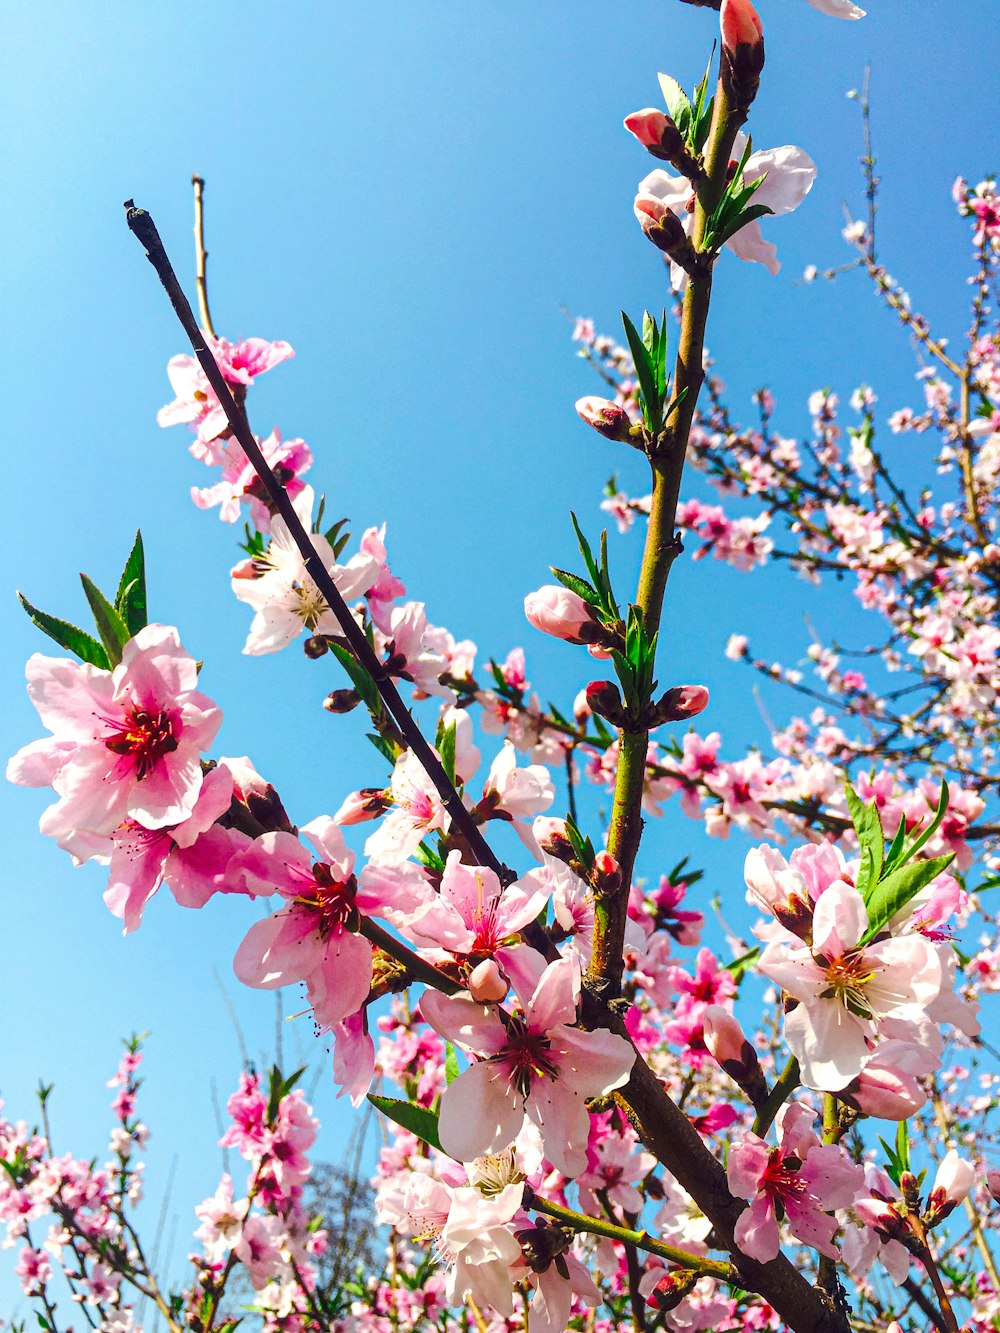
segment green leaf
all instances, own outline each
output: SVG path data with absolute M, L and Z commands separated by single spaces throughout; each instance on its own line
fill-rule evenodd
M 589 604 L 597 607 L 601 607 L 601 597 L 597 590 L 585 580 L 567 571 L 550 566 L 551 571 L 558 581 Z
M 439 721 L 435 742 L 445 773 L 452 785 L 456 785 L 455 761 L 456 757 L 456 744 L 457 724 L 453 719 L 445 726 Z
M 131 636 L 128 627 L 119 613 L 104 596 L 88 576 L 81 573 L 80 577 L 83 588 L 95 620 L 95 624 L 111 665 L 116 667 L 121 660 L 123 648 Z
M 379 1095 L 368 1093 L 368 1101 L 391 1120 L 418 1137 L 432 1147 L 442 1151 L 438 1133 L 438 1114 L 405 1100 L 388 1098 Z
M 893 838 L 885 857 L 883 872 L 887 873 L 896 867 L 895 866 L 903 861 L 903 850 L 906 838 L 906 819 L 901 815 Z
M 764 216 L 773 214 L 773 210 L 768 206 L 761 204 L 755 204 L 739 212 L 737 216 L 717 233 L 713 239 L 713 246 L 720 247 L 730 240 L 736 233 L 750 223 Z
M 909 860 L 919 852 L 931 838 L 940 826 L 947 812 L 949 801 L 949 790 L 946 782 L 942 779 L 937 806 L 931 822 L 927 829 L 918 835 L 913 842 L 907 846 L 901 855 L 901 861 Z
M 108 670 L 110 665 L 107 652 L 99 642 L 86 632 L 70 623 L 51 616 L 37 609 L 19 592 L 17 596 L 26 613 L 36 626 L 63 648 L 68 650 L 83 661 L 104 670 Z
M 446 1041 L 446 1048 L 445 1071 L 447 1085 L 450 1086 L 459 1075 L 459 1069 L 456 1048 L 450 1041 Z
M 851 784 L 847 783 L 844 788 L 848 808 L 862 851 L 868 850 L 871 860 L 871 868 L 865 888 L 871 891 L 882 874 L 884 862 L 884 836 L 877 806 L 873 801 L 869 806 L 863 802 Z M 866 891 L 859 883 L 858 888 L 867 905 Z
M 383 705 L 375 681 L 365 667 L 361 664 L 350 650 L 337 643 L 330 643 L 330 649 L 341 664 L 372 716 L 379 719 L 383 713 Z
M 653 433 L 658 433 L 662 423 L 661 404 L 657 391 L 656 376 L 651 357 L 642 339 L 628 315 L 622 310 L 623 325 L 633 360 L 640 391 L 645 426 Z
M 910 1141 L 907 1122 L 905 1119 L 898 1122 L 896 1138 L 896 1150 L 897 1156 L 904 1170 L 910 1170 L 910 1158 L 909 1153 Z
M 870 926 L 861 943 L 868 943 L 880 933 L 898 912 L 902 910 L 921 890 L 950 865 L 954 858 L 954 852 L 925 861 L 911 862 L 901 866 L 884 878 L 874 887 L 866 904 Z
M 343 518 L 329 527 L 323 535 L 330 545 L 333 553 L 334 559 L 337 560 L 350 539 L 350 531 L 347 518 Z
M 691 113 L 691 104 L 681 85 L 669 75 L 658 73 L 658 80 L 667 111 L 683 133 L 682 120 L 690 121 Z
M 147 595 L 143 546 L 141 531 L 137 530 L 135 540 L 120 578 L 115 600 L 115 609 L 119 612 L 133 637 L 148 624 Z
M 600 572 L 594 557 L 592 549 L 581 529 L 575 513 L 571 511 L 570 516 L 580 551 L 585 563 L 590 578 L 595 588 L 599 587 L 600 579 Z
M 392 742 L 385 737 L 377 733 L 366 733 L 367 737 L 376 749 L 388 762 L 390 767 L 394 767 L 396 762 L 397 756 L 396 748 Z

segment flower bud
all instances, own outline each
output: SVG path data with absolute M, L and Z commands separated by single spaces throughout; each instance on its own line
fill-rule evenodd
M 986 1171 L 986 1187 L 994 1201 L 1000 1202 L 1000 1170 L 995 1169 L 991 1169 Z
M 616 893 L 620 889 L 622 882 L 622 874 L 620 866 L 616 859 L 606 850 L 602 850 L 596 853 L 591 871 L 591 883 L 596 896 L 605 896 Z
M 640 193 L 634 199 L 634 213 L 648 239 L 673 261 L 690 274 L 696 274 L 699 270 L 699 258 L 692 245 L 679 218 L 664 201 L 652 194 Z
M 959 1156 L 956 1150 L 950 1149 L 940 1163 L 933 1187 L 928 1197 L 928 1204 L 924 1220 L 927 1226 L 934 1226 L 950 1214 L 953 1209 L 967 1197 L 974 1183 L 975 1173 L 973 1165 Z
M 866 1068 L 842 1091 L 837 1094 L 840 1100 L 866 1115 L 878 1118 L 897 1121 L 907 1119 L 922 1107 L 928 1098 L 913 1074 L 885 1068 Z
M 692 181 L 698 181 L 703 173 L 697 158 L 692 154 L 675 122 L 660 109 L 647 108 L 631 114 L 625 119 L 624 126 L 655 158 L 669 162 Z
M 686 1296 L 690 1294 L 698 1280 L 699 1275 L 694 1269 L 676 1269 L 669 1271 L 660 1271 L 660 1275 L 651 1286 L 644 1278 L 640 1285 L 640 1291 L 648 1304 L 664 1312 L 668 1312 L 676 1308 Z
M 248 833 L 251 837 L 256 838 L 267 832 L 292 832 L 294 828 L 274 786 L 261 777 L 247 757 L 235 758 L 226 757 L 223 762 L 233 776 L 233 802 L 221 823 Z
M 671 161 L 684 145 L 683 137 L 674 121 L 662 111 L 654 108 L 647 108 L 630 114 L 624 121 L 624 127 L 654 156 L 662 160 Z
M 334 714 L 345 714 L 357 707 L 360 702 L 360 695 L 353 689 L 346 688 L 333 691 L 323 700 L 323 708 Z
M 608 680 L 591 681 L 586 688 L 586 700 L 591 712 L 599 715 L 619 727 L 625 722 L 626 716 L 620 691 L 614 683 Z
M 722 0 L 720 16 L 722 35 L 722 78 L 725 89 L 736 110 L 745 113 L 753 101 L 759 86 L 759 80 L 765 57 L 761 21 L 750 0 Z
M 581 597 L 562 586 L 547 585 L 525 596 L 524 607 L 526 617 L 536 629 L 572 643 L 594 642 L 599 628 L 591 609 Z
M 585 422 L 607 438 L 618 441 L 630 442 L 633 424 L 627 413 L 619 406 L 606 399 L 596 396 L 588 396 L 577 400 L 575 407 L 578 414 Z
M 473 999 L 480 1003 L 499 1003 L 506 997 L 509 987 L 495 960 L 488 958 L 479 963 L 470 973 L 468 979 L 468 988 Z
M 854 1213 L 864 1224 L 877 1232 L 879 1236 L 885 1239 L 898 1239 L 907 1233 L 909 1229 L 905 1216 L 900 1211 L 905 1205 L 875 1197 L 858 1199 L 852 1206 Z
M 709 690 L 703 685 L 683 685 L 669 690 L 653 705 L 650 718 L 650 728 L 670 722 L 681 721 L 698 715 L 707 707 L 709 700 Z
M 747 1094 L 754 1105 L 758 1105 L 767 1098 L 767 1089 L 756 1052 L 745 1036 L 737 1019 L 721 1005 L 709 1005 L 704 1011 L 702 1017 L 703 1039 L 706 1048 L 720 1066 Z
M 317 634 L 311 636 L 304 641 L 303 646 L 303 650 L 306 656 L 313 660 L 319 659 L 328 652 L 328 644 L 326 636 L 321 634 Z
M 349 794 L 333 817 L 335 824 L 342 826 L 351 825 L 377 818 L 392 805 L 390 793 L 380 788 L 365 788 Z
M 565 819 L 548 816 L 539 816 L 533 821 L 532 832 L 541 851 L 567 864 L 575 858 L 575 852 L 566 831 Z

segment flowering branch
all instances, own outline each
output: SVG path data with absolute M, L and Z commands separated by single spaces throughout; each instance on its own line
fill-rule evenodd
M 517 875 L 497 858 L 467 810 L 437 756 L 423 736 L 395 686 L 389 671 L 379 660 L 324 565 L 297 514 L 287 492 L 265 460 L 245 418 L 237 406 L 212 352 L 208 349 L 149 213 L 126 201 L 126 217 L 129 228 L 146 249 L 147 257 L 156 271 L 203 370 L 223 408 L 231 430 L 253 466 L 278 514 L 284 520 L 310 575 L 337 620 L 353 654 L 371 676 L 388 711 L 437 790 L 454 824 L 459 828 L 478 864 L 491 868 L 504 885 L 513 882 Z

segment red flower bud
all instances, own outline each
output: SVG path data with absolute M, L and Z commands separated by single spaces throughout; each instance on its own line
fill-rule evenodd
M 598 895 L 614 893 L 621 887 L 622 881 L 621 869 L 616 859 L 606 850 L 600 850 L 595 856 L 591 874 L 592 887 Z
M 706 687 L 699 685 L 683 685 L 669 690 L 653 705 L 650 726 L 657 726 L 669 722 L 682 721 L 698 715 L 707 707 L 709 700 L 709 692 Z
M 613 724 L 619 726 L 625 721 L 625 712 L 620 691 L 613 682 L 606 680 L 597 680 L 589 683 L 586 688 L 586 701 L 592 713 L 597 713 Z
M 750 0 L 722 0 L 720 17 L 723 49 L 722 71 L 723 84 L 735 110 L 746 112 L 755 97 L 759 84 L 760 74 L 764 64 L 764 47 L 761 21 Z

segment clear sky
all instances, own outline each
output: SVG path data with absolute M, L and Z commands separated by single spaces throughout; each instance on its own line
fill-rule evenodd
M 349 788 L 383 781 L 359 718 L 331 719 L 317 705 L 338 679 L 294 650 L 269 660 L 240 656 L 248 618 L 227 587 L 236 533 L 190 504 L 187 489 L 208 479 L 186 452 L 186 432 L 158 430 L 154 411 L 170 397 L 164 365 L 183 342 L 153 274 L 122 221 L 126 197 L 149 209 L 190 288 L 191 171 L 207 177 L 210 300 L 219 333 L 288 339 L 298 355 L 264 379 L 250 403 L 255 429 L 304 436 L 318 457 L 311 479 L 357 530 L 387 520 L 391 563 L 435 620 L 499 658 L 520 642 L 541 695 L 568 703 L 587 677 L 585 661 L 525 626 L 521 598 L 573 558 L 569 507 L 596 533 L 601 485 L 614 467 L 631 493 L 647 489 L 640 459 L 622 457 L 574 417 L 573 401 L 595 385 L 573 353 L 562 305 L 617 334 L 618 310 L 665 304 L 664 269 L 632 219 L 632 193 L 651 163 L 620 126 L 625 113 L 657 102 L 660 68 L 691 86 L 704 68 L 718 16 L 671 0 L 636 0 L 624 10 L 593 0 L 535 3 L 243 4 L 9 0 L 0 15 L 3 198 L 0 215 L 8 352 L 3 361 L 8 532 L 1 602 L 4 706 L 0 721 L 4 755 L 41 733 L 23 690 L 23 660 L 47 645 L 15 605 L 15 587 L 58 616 L 83 615 L 77 571 L 112 585 L 138 525 L 147 541 L 152 618 L 178 624 L 184 644 L 205 663 L 203 686 L 226 710 L 220 753 L 249 753 L 300 822 L 336 808 Z M 859 209 L 860 116 L 845 94 L 873 64 L 874 129 L 884 192 L 879 244 L 889 266 L 943 331 L 961 335 L 968 242 L 948 195 L 957 172 L 976 180 L 997 164 L 996 0 L 916 6 L 909 0 L 873 0 L 862 24 L 834 22 L 797 0 L 761 0 L 769 57 L 751 126 L 757 146 L 798 143 L 818 161 L 820 178 L 803 208 L 769 229 L 785 266 L 778 279 L 728 257 L 721 264 L 708 342 L 739 411 L 763 382 L 777 392 L 781 433 L 807 430 L 806 396 L 827 383 L 846 399 L 859 380 L 872 381 L 886 413 L 916 400 L 913 358 L 857 274 L 831 285 L 798 283 L 804 266 L 844 260 L 842 200 Z M 237 989 L 230 959 L 250 919 L 243 903 L 186 914 L 163 894 L 128 941 L 100 902 L 101 871 L 77 870 L 35 830 L 45 795 L 3 787 L 3 1040 L 0 1085 L 10 1115 L 29 1117 L 36 1078 L 57 1082 L 53 1117 L 58 1149 L 102 1154 L 119 1035 L 151 1029 L 144 1111 L 153 1128 L 149 1196 L 158 1201 L 174 1156 L 175 1259 L 187 1254 L 194 1204 L 215 1185 L 213 1085 L 222 1099 L 237 1078 L 240 1054 L 223 987 L 254 1055 L 273 1054 L 273 998 Z M 663 683 L 705 680 L 714 692 L 710 722 L 735 746 L 767 738 L 745 674 L 721 657 L 727 634 L 752 629 L 762 652 L 793 657 L 807 645 L 804 612 L 827 626 L 865 628 L 848 592 L 813 606 L 808 588 L 780 575 L 751 580 L 711 563 L 684 563 L 671 583 Z M 652 875 L 687 854 L 710 870 L 710 889 L 738 902 L 745 843 L 708 845 L 697 826 L 673 816 L 651 834 L 642 869 Z M 315 1096 L 333 1158 L 349 1124 L 324 1071 Z M 621 590 L 635 577 L 636 543 L 612 543 Z M 311 1046 L 302 1023 L 285 1025 L 286 1048 Z M 0 1314 L 12 1313 L 10 1266 L 0 1273 Z

